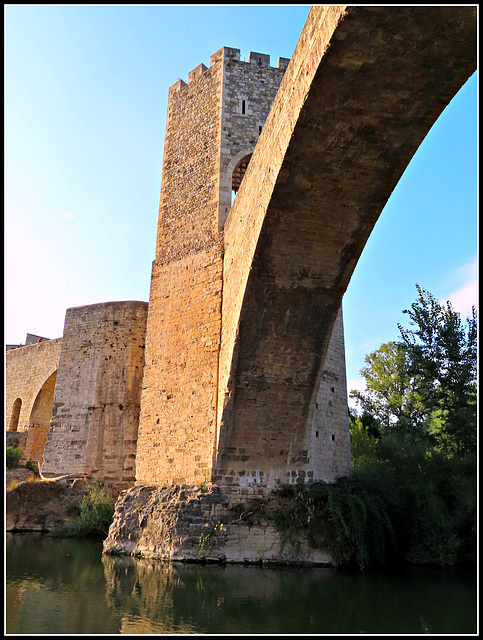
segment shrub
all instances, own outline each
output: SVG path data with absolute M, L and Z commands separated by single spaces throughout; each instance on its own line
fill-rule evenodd
M 38 464 L 37 462 L 31 459 L 30 460 L 29 459 L 25 465 L 25 469 L 26 468 L 34 473 L 38 476 L 39 475 Z
M 281 506 L 275 516 L 275 524 L 281 537 L 282 544 L 297 544 L 300 530 L 306 529 L 309 543 L 314 547 L 323 547 L 328 550 L 337 564 L 364 568 L 370 565 L 383 565 L 394 538 L 391 523 L 384 501 L 350 479 L 345 478 L 333 485 L 318 483 L 285 489 L 281 494 Z
M 13 446 L 7 446 L 6 449 L 6 467 L 9 469 L 14 469 L 18 467 L 21 459 L 23 455 L 23 449 Z
M 285 487 L 279 493 L 279 510 L 274 519 L 283 543 L 296 544 L 302 530 L 307 533 L 309 542 L 315 547 L 327 549 L 337 563 L 361 568 L 407 562 L 449 565 L 466 561 L 475 561 L 477 545 L 477 514 L 476 463 L 475 456 L 451 459 L 436 451 L 428 451 L 399 437 L 387 437 L 380 440 L 375 450 L 376 455 L 354 471 L 350 478 L 343 478 L 334 484 L 316 484 L 299 487 Z
M 113 517 L 114 509 L 114 502 L 106 486 L 101 483 L 97 482 L 88 486 L 86 492 L 79 505 L 79 514 L 77 518 L 67 519 L 52 531 L 52 535 L 57 535 L 77 537 L 88 536 L 106 536 Z

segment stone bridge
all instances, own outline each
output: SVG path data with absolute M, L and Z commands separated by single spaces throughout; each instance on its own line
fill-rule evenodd
M 319 6 L 312 8 L 269 115 L 225 227 L 222 329 L 218 408 L 220 448 L 216 465 L 237 473 L 255 457 L 261 468 L 271 469 L 281 478 L 287 469 L 287 448 L 301 456 L 307 451 L 316 410 L 315 396 L 332 328 L 354 269 L 376 221 L 402 174 L 436 119 L 476 68 L 476 6 L 347 7 Z M 232 454 L 244 449 L 244 461 L 223 462 L 222 453 L 228 446 Z M 256 433 L 273 443 L 261 460 L 260 440 L 251 436 Z
M 7 352 L 6 430 L 28 433 L 25 457 L 45 461 L 44 471 L 53 474 L 84 473 L 125 486 L 214 482 L 237 495 L 254 490 L 262 494 L 280 482 L 330 481 L 351 472 L 341 303 L 352 274 L 377 219 L 405 169 L 434 122 L 476 68 L 476 6 L 313 6 L 292 57 L 271 68 L 264 54 L 251 54 L 247 63 L 240 61 L 239 50 L 223 47 L 211 57 L 210 68 L 200 65 L 170 89 L 163 166 L 156 258 L 153 264 L 149 305 L 134 301 L 75 308 L 67 312 L 64 338 Z M 232 176 L 236 176 L 237 197 L 231 207 Z

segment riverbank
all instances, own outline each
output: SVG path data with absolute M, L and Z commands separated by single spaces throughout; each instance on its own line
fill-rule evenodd
M 424 518 L 425 529 L 421 531 L 419 510 L 413 520 L 398 517 L 412 508 L 405 492 L 389 491 L 387 482 L 377 476 L 370 478 L 376 488 L 372 493 L 354 477 L 333 485 L 318 483 L 300 486 L 284 485 L 269 493 L 231 494 L 215 485 L 193 486 L 135 486 L 118 494 L 116 503 L 88 499 L 94 488 L 92 479 L 68 478 L 22 482 L 6 493 L 7 531 L 39 531 L 60 536 L 96 535 L 103 537 L 103 555 L 135 556 L 160 560 L 198 563 L 323 566 L 372 567 L 396 566 L 407 563 L 452 565 L 472 561 L 477 549 L 471 536 L 472 519 L 467 519 L 468 536 L 458 539 L 449 535 L 447 522 L 455 528 L 451 520 L 444 519 L 442 530 L 439 520 Z M 439 531 L 443 534 L 435 542 L 431 534 Z M 396 501 L 398 494 L 406 497 L 405 502 Z M 471 505 L 462 505 L 471 516 Z M 418 493 L 411 503 L 418 504 Z
M 79 506 L 89 486 L 93 482 L 82 478 L 62 478 L 54 480 L 42 480 L 32 472 L 25 469 L 17 469 L 6 474 L 6 532 L 50 532 L 70 518 L 76 518 L 79 514 Z

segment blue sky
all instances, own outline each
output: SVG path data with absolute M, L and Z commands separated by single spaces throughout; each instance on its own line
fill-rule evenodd
M 208 67 L 211 54 L 223 46 L 239 48 L 243 59 L 252 51 L 269 54 L 273 66 L 279 57 L 291 57 L 309 11 L 309 5 L 171 6 L 6 5 L 5 12 L 5 250 L 4 339 L 7 344 L 24 342 L 27 332 L 54 338 L 62 336 L 65 311 L 70 307 L 116 300 L 148 300 L 151 264 L 154 257 L 168 88 L 202 62 Z M 416 282 L 443 300 L 450 299 L 464 317 L 477 302 L 477 80 L 476 73 L 456 96 L 429 133 L 393 193 L 368 242 L 343 301 L 349 390 L 358 386 L 365 355 L 398 336 L 397 323 L 407 319 L 401 312 L 416 299 Z

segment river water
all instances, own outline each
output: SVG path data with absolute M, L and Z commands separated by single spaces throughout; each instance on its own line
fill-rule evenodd
M 16 534 L 6 536 L 6 634 L 13 634 L 251 634 L 477 634 L 477 577 L 475 569 L 433 568 L 411 567 L 396 573 L 348 573 L 336 569 L 207 565 L 159 562 L 133 558 L 102 555 L 102 541 L 90 539 L 62 539 L 40 534 Z

